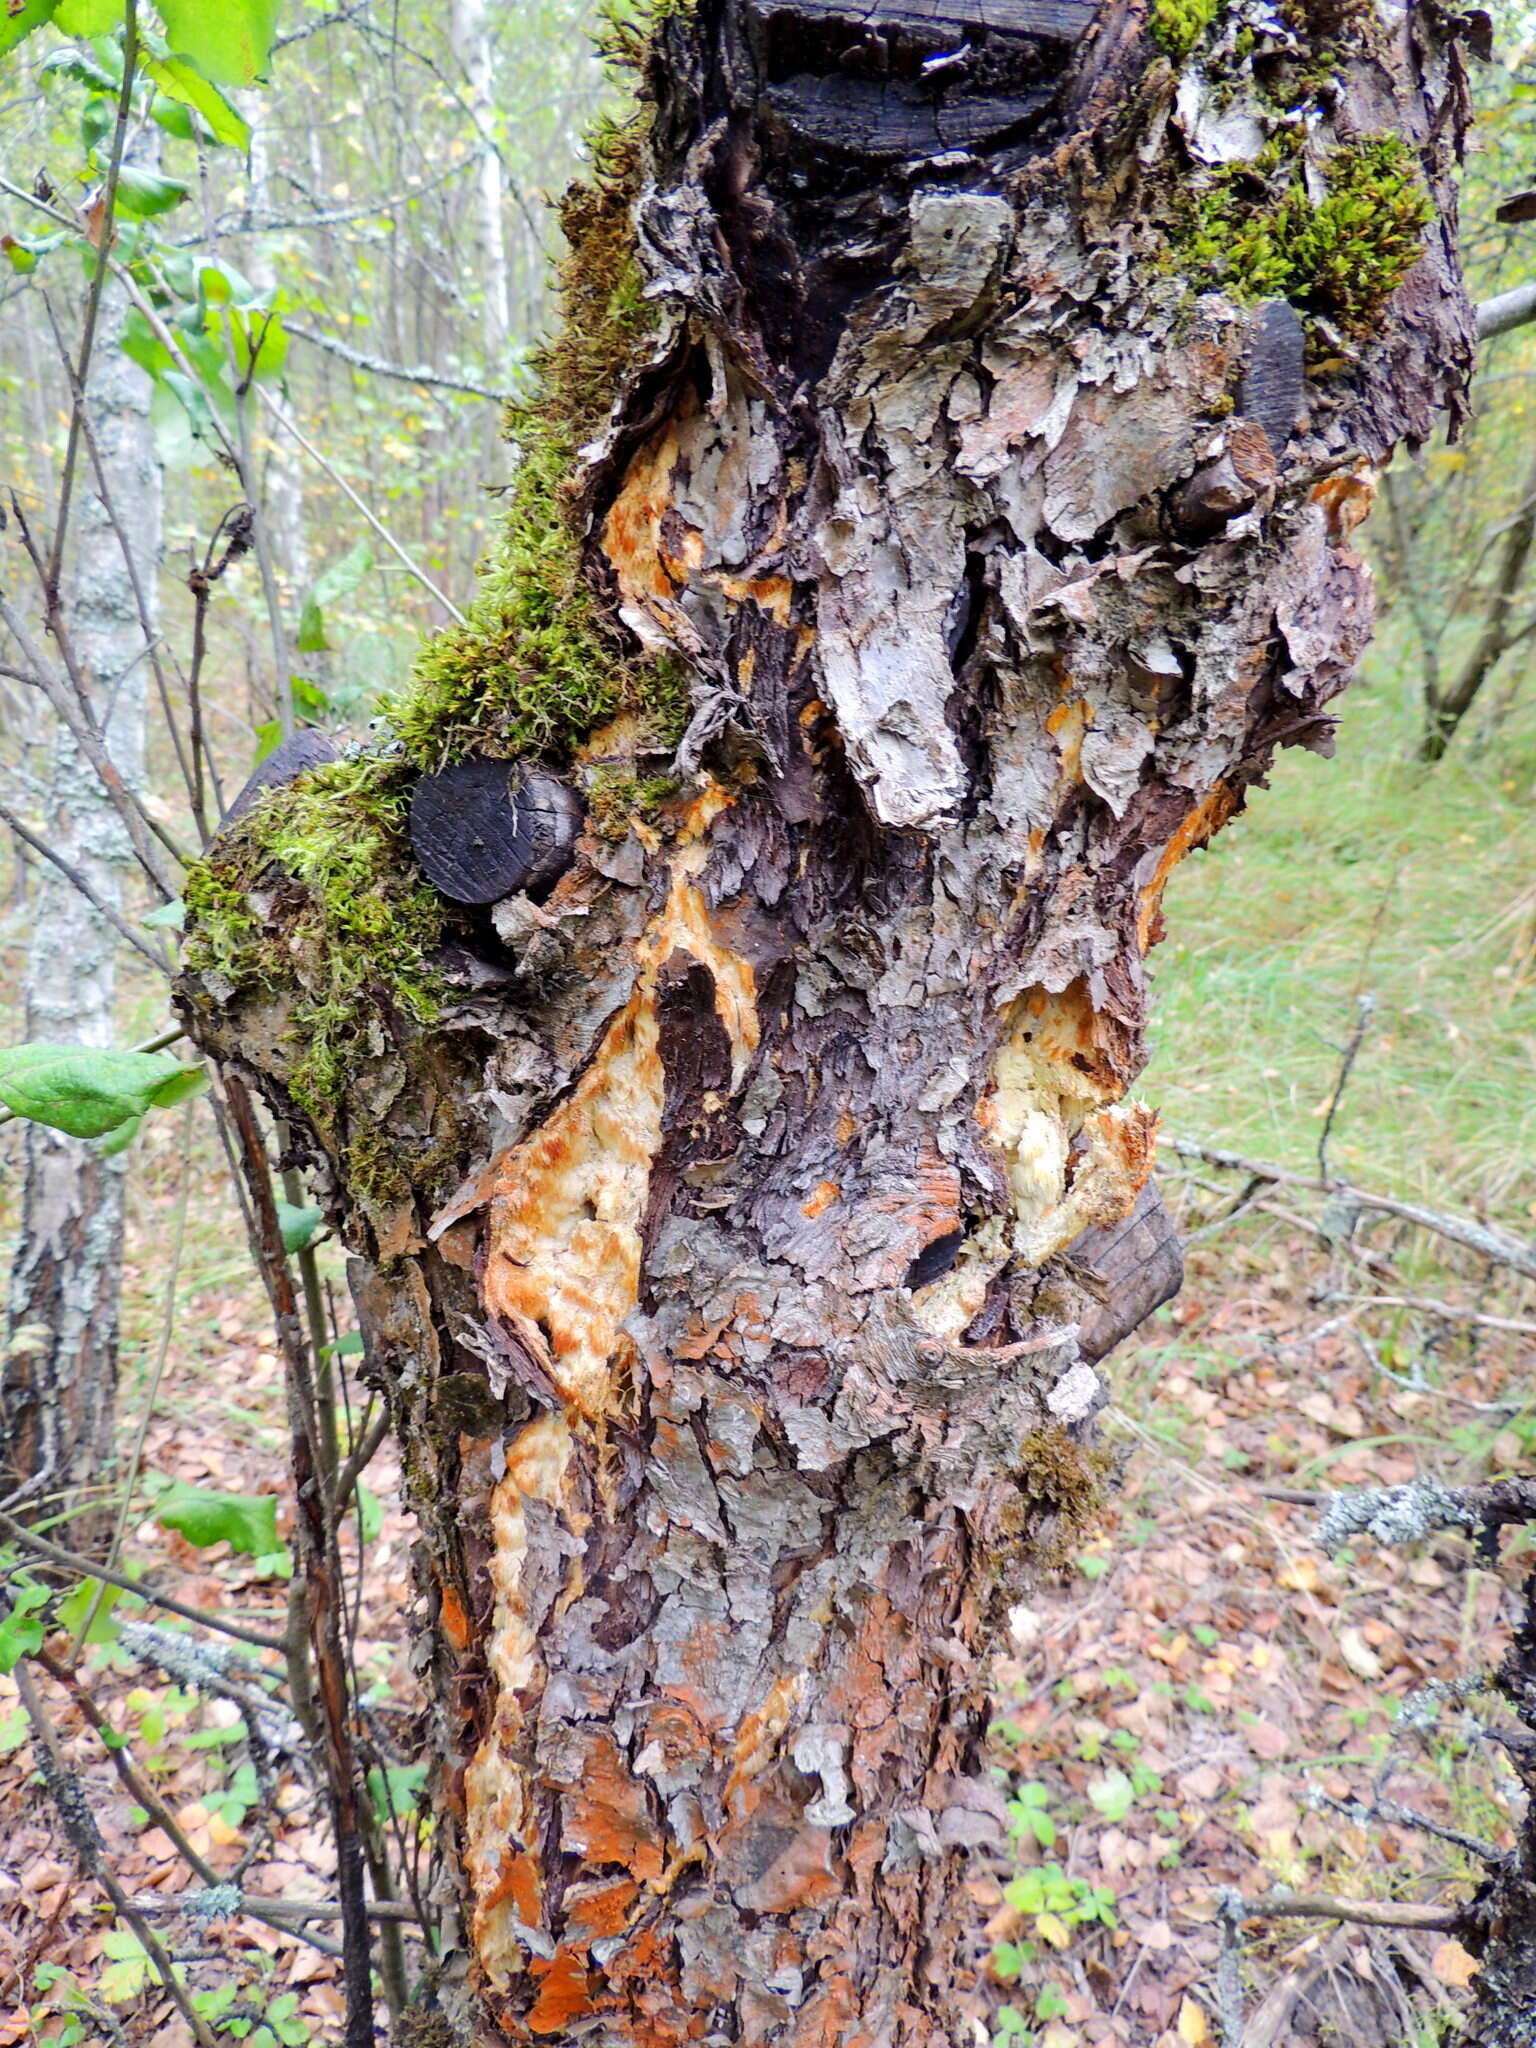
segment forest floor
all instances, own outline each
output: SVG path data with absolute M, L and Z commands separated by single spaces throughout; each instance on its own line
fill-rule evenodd
M 1106 1437 L 1122 1461 L 1101 1530 L 1017 1607 L 996 1673 L 995 1765 L 1014 1818 L 1009 1859 L 975 1866 L 975 2041 L 1045 2048 L 1420 2047 L 1464 1996 L 1471 1961 L 1440 1926 L 1388 1930 L 1286 1917 L 1244 1922 L 1235 1996 L 1220 1994 L 1223 1894 L 1329 1893 L 1444 1916 L 1476 1879 L 1468 1850 L 1400 1816 L 1403 1808 L 1475 1842 L 1507 1842 L 1512 1784 L 1500 1753 L 1456 1707 L 1416 1734 L 1398 1716 L 1410 1693 L 1496 1662 L 1529 1557 L 1513 1542 L 1496 1570 L 1451 1537 L 1405 1552 L 1320 1553 L 1311 1534 L 1325 1492 L 1434 1474 L 1453 1483 L 1530 1465 L 1536 1439 L 1536 1289 L 1419 1230 L 1345 1214 L 1321 1192 L 1270 1185 L 1234 1217 L 1247 1180 L 1169 1154 L 1163 1180 L 1191 1244 L 1185 1292 L 1113 1360 Z M 1329 1169 L 1374 1188 L 1530 1231 L 1535 1214 L 1536 706 L 1492 746 L 1466 746 L 1426 781 L 1403 764 L 1413 699 L 1385 666 L 1348 708 L 1339 764 L 1286 760 L 1250 817 L 1175 882 L 1158 976 L 1162 1041 L 1145 1086 L 1170 1132 L 1316 1172 L 1319 1134 L 1330 1129 Z M 287 1535 L 285 1427 L 277 1350 L 206 1135 L 185 1164 L 180 1116 L 149 1123 L 135 1153 L 125 1303 L 124 1429 L 148 1423 L 124 1553 L 165 1592 L 280 1630 L 286 1596 L 282 1557 L 191 1543 L 158 1520 L 178 1486 L 278 1498 L 277 1537 Z M 13 1679 L 0 1681 L 0 2046 L 182 2048 L 191 2037 L 94 1885 L 81 1885 L 44 1789 Z M 105 1642 L 85 1652 L 84 1682 L 198 1856 L 258 1898 L 324 1898 L 335 1880 L 325 1818 L 312 1787 L 284 1760 L 264 1785 L 251 1768 L 236 1708 Z M 174 1906 L 190 1879 L 169 1833 L 129 1794 L 68 1694 L 38 1679 L 121 1883 L 165 1935 L 215 2039 L 279 2048 L 338 2039 L 341 1998 L 335 1957 L 246 1917 L 193 1926 Z M 388 1445 L 375 1460 L 357 1608 L 357 1662 L 392 1798 L 411 1820 L 411 1526 Z M 166 1298 L 176 1309 L 166 1375 L 153 1392 Z M 1357 1024 L 1354 1064 L 1341 1102 L 1338 1075 Z M 189 1219 L 179 1262 L 170 1255 L 184 1197 Z

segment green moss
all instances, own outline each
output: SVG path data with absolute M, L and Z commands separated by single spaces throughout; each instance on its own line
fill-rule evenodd
M 1050 1524 L 1045 1552 L 1038 1560 L 1050 1569 L 1065 1563 L 1074 1542 L 1093 1530 L 1102 1518 L 1114 1460 L 1102 1446 L 1081 1444 L 1057 1424 L 1030 1431 L 1021 1446 L 1016 1475 L 1024 1526 Z
M 1176 62 L 1182 62 L 1213 24 L 1222 10 L 1223 0 L 1153 0 L 1151 15 L 1152 32 L 1162 49 Z
M 399 761 L 368 757 L 337 760 L 265 795 L 232 835 L 190 873 L 185 891 L 189 914 L 186 965 L 193 973 L 218 973 L 239 989 L 282 986 L 294 993 L 288 1090 L 320 1130 L 332 1126 L 350 1068 L 379 1049 L 374 1032 L 396 1011 L 426 1023 L 436 1015 L 442 991 L 433 961 L 443 935 L 443 902 L 421 879 L 410 854 L 406 826 L 410 778 Z M 274 945 L 251 899 L 255 890 L 270 891 L 282 938 Z
M 621 377 L 643 356 L 656 322 L 656 308 L 642 294 L 631 212 L 639 181 L 643 130 L 638 116 L 628 124 L 605 122 L 591 140 L 592 177 L 568 189 L 559 212 L 569 251 L 559 269 L 559 321 L 540 361 L 538 395 L 508 412 L 507 433 L 522 451 L 500 535 L 480 567 L 480 585 L 464 626 L 451 628 L 423 649 L 409 690 L 390 712 L 410 760 L 427 769 L 476 749 L 509 756 L 536 752 L 556 759 L 623 709 L 643 712 L 660 743 L 679 737 L 688 713 L 688 687 L 681 663 L 636 652 L 607 614 L 584 576 L 573 499 L 578 450 L 601 430 Z
M 642 777 L 627 767 L 603 764 L 592 771 L 587 784 L 587 816 L 589 825 L 602 836 L 616 841 L 625 837 L 633 821 L 654 822 L 667 802 L 677 794 L 680 786 L 675 778 L 664 776 Z
M 1308 196 L 1294 147 L 1278 138 L 1254 164 L 1224 166 L 1191 202 L 1170 246 L 1169 265 L 1196 290 L 1216 288 L 1243 302 L 1286 297 L 1304 309 L 1358 328 L 1396 288 L 1421 254 L 1423 233 L 1432 211 L 1412 149 L 1400 137 L 1384 136 L 1337 147 L 1323 162 L 1327 190 L 1315 206 Z

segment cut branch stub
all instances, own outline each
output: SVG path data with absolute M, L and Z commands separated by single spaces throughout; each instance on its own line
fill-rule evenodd
M 1300 319 L 1288 301 L 1274 300 L 1263 305 L 1255 316 L 1251 354 L 1238 394 L 1238 412 L 1262 426 L 1276 455 L 1283 451 L 1300 416 L 1305 396 L 1305 333 Z
M 219 831 L 223 832 L 243 818 L 266 792 L 288 785 L 310 770 L 337 759 L 337 749 L 328 736 L 318 729 L 306 728 L 292 734 L 263 759 L 221 817 Z
M 519 892 L 534 893 L 549 889 L 569 865 L 582 823 L 581 807 L 574 793 L 555 778 L 501 761 L 477 756 L 423 777 L 412 795 L 409 824 L 411 844 L 425 877 L 439 893 L 460 904 L 485 905 Z

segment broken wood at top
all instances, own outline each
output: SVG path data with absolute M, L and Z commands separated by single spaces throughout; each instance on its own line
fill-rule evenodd
M 864 156 L 916 158 L 951 149 L 983 146 L 1021 126 L 1053 102 L 1052 87 L 1010 98 L 932 100 L 897 82 L 872 83 L 835 77 L 806 77 L 769 90 L 768 103 L 799 133 L 813 142 Z
M 1097 0 L 866 0 L 862 6 L 855 0 L 752 0 L 756 12 L 846 23 L 851 27 L 935 28 L 959 32 L 969 29 L 990 29 L 1007 33 L 1075 40 L 1085 34 L 1098 12 Z

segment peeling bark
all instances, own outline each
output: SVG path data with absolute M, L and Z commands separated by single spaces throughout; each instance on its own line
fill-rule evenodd
M 685 656 L 696 681 L 679 797 L 620 841 L 591 828 L 543 901 L 514 896 L 454 928 L 455 1001 L 363 1059 L 317 1143 L 346 1229 L 371 1368 L 389 1389 L 423 1525 L 442 1813 L 457 1847 L 467 2005 L 483 2042 L 771 2042 L 813 2048 L 931 2048 L 960 2039 L 973 1945 L 959 1859 L 1001 1822 L 984 1764 L 987 1644 L 1014 1588 L 1094 1506 L 1095 1360 L 1177 1283 L 1177 1256 L 1149 1190 L 1156 1117 L 1128 1094 L 1145 1060 L 1146 963 L 1171 869 L 1231 817 L 1282 743 L 1327 749 L 1327 709 L 1368 636 L 1370 587 L 1349 535 L 1370 504 L 1373 464 L 1460 402 L 1473 336 L 1453 257 L 1451 166 L 1465 109 L 1457 57 L 1433 13 L 1361 15 L 1344 51 L 1321 23 L 1258 33 L 1271 72 L 1328 49 L 1338 70 L 1300 145 L 1322 193 L 1333 148 L 1385 133 L 1405 137 L 1434 210 L 1420 259 L 1361 327 L 1302 299 L 1309 348 L 1299 389 L 1295 318 L 1190 284 L 1178 254 L 1189 194 L 1288 119 L 1235 52 L 1236 6 L 1178 73 L 1133 7 L 1033 0 L 711 0 L 657 24 L 635 246 L 660 321 L 578 476 L 587 572 L 635 641 Z M 191 1026 L 292 1112 L 295 1053 L 279 995 L 188 985 Z M 360 1129 L 391 1145 L 410 1192 L 381 1199 L 343 1165 Z M 621 720 L 562 763 L 573 784 L 637 744 Z M 281 887 L 260 900 L 281 946 Z

